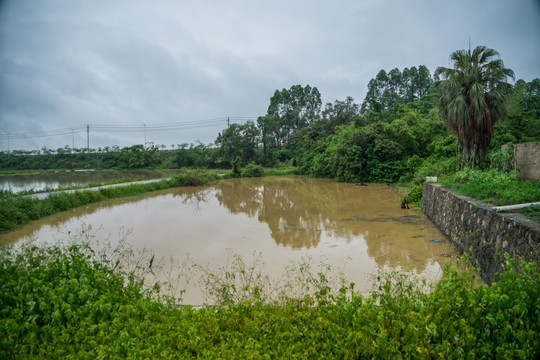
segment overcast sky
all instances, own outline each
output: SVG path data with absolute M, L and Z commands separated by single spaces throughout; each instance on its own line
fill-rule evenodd
M 540 1 L 536 0 L 360 0 L 356 1 L 282 0 L 263 1 L 151 0 L 0 0 L 0 150 L 54 148 L 66 146 L 86 147 L 87 138 L 86 125 L 90 125 L 90 147 L 125 146 L 144 143 L 146 126 L 146 141 L 164 145 L 201 142 L 205 144 L 213 142 L 226 125 L 226 117 L 240 121 L 265 114 L 273 92 L 296 84 L 316 86 L 322 95 L 323 104 L 351 96 L 359 103 L 363 101 L 369 80 L 380 70 L 425 65 L 433 72 L 439 66 L 450 66 L 448 58 L 454 50 L 467 48 L 470 40 L 472 46 L 485 45 L 498 51 L 506 66 L 514 70 L 517 79 L 529 81 L 540 76 Z M 165 131 L 156 131 L 157 124 L 184 124 Z

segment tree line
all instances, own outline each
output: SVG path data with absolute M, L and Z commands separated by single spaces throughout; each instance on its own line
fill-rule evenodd
M 540 140 L 540 78 L 530 81 L 518 80 L 513 87 L 507 80 L 515 76 L 512 70 L 505 67 L 497 52 L 484 46 L 479 46 L 474 49 L 458 50 L 451 54 L 452 68 L 439 67 L 432 76 L 425 65 L 401 69 L 381 70 L 368 84 L 367 94 L 361 104 L 350 97 L 322 105 L 321 95 L 317 87 L 297 85 L 275 91 L 270 99 L 267 113 L 243 124 L 233 123 L 218 134 L 217 139 L 211 144 L 182 144 L 171 150 L 166 150 L 164 145 L 117 147 L 94 150 L 62 148 L 56 150 L 44 149 L 30 153 L 22 151 L 0 154 L 0 167 L 20 169 L 49 168 L 94 168 L 191 167 L 230 168 L 235 164 L 245 165 L 252 162 L 269 167 L 284 165 L 297 166 L 299 172 L 313 176 L 333 178 L 340 181 L 398 182 L 410 180 L 421 165 L 435 168 L 439 170 L 492 165 L 501 145 Z

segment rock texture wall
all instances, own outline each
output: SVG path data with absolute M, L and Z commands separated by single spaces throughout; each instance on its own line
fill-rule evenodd
M 494 212 L 491 207 L 479 201 L 466 197 L 456 195 L 442 185 L 426 183 L 423 190 L 422 210 L 449 239 L 461 253 L 470 252 L 471 259 L 478 269 L 483 280 L 489 284 L 496 280 L 495 274 L 504 270 L 504 254 L 508 253 L 511 257 L 531 261 L 539 262 L 540 246 L 540 225 L 529 220 L 519 214 L 507 214 Z

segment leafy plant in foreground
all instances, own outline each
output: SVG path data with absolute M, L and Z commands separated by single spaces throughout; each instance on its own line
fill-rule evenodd
M 445 269 L 443 277 L 429 293 L 417 282 L 406 274 L 391 271 L 378 274 L 380 281 L 373 296 L 363 297 L 346 288 L 333 293 L 324 271 L 314 274 L 310 268 L 296 268 L 301 272 L 291 275 L 315 290 L 314 294 L 267 302 L 255 292 L 247 292 L 251 297 L 229 301 L 225 306 L 175 307 L 169 298 L 159 296 L 159 286 L 146 287 L 136 272 L 116 267 L 116 260 L 129 264 L 129 251 L 120 250 L 115 257 L 102 257 L 85 244 L 40 247 L 28 242 L 18 248 L 0 247 L 0 358 L 66 358 L 310 358 L 375 359 L 398 358 L 422 359 L 437 358 L 499 358 L 532 359 L 540 356 L 540 283 L 537 263 L 519 263 L 507 258 L 507 271 L 500 276 L 500 281 L 489 286 L 479 285 L 471 273 L 450 268 Z M 249 272 L 251 265 L 239 263 L 237 270 L 249 284 L 258 271 Z M 223 276 L 225 288 L 239 278 Z

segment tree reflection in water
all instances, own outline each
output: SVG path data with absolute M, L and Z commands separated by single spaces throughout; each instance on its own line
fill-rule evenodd
M 347 243 L 364 238 L 368 249 L 368 255 L 374 259 L 379 266 L 406 267 L 420 272 L 424 270 L 428 259 L 441 254 L 433 254 L 433 244 L 428 241 L 431 236 L 437 236 L 443 242 L 442 235 L 434 227 L 417 209 L 400 209 L 400 196 L 395 188 L 380 184 L 371 184 L 367 186 L 339 183 L 329 180 L 313 179 L 305 177 L 242 179 L 222 181 L 215 185 L 215 195 L 221 205 L 227 208 L 233 214 L 244 213 L 268 225 L 272 237 L 276 244 L 294 249 L 318 247 L 323 239 L 342 239 Z

